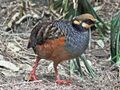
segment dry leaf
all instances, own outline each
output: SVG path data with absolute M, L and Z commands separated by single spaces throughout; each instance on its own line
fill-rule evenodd
M 2 61 L 4 60 L 0 61 L 0 66 L 2 66 L 9 69 L 14 71 L 18 71 L 19 69 L 19 67 L 18 67 L 14 64 L 8 61 Z

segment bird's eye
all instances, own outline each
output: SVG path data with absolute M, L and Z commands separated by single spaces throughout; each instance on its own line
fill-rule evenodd
M 86 20 L 84 20 L 84 22 L 90 25 L 90 24 L 94 24 L 96 22 L 89 19 Z

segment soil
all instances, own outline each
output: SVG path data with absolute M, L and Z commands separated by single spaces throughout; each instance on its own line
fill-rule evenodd
M 5 64 L 1 64 L 0 65 L 0 90 L 120 90 L 120 77 L 119 66 L 115 65 L 111 65 L 110 60 L 110 45 L 109 36 L 102 42 L 103 46 L 103 47 L 99 46 L 97 42 L 99 39 L 100 41 L 100 36 L 92 34 L 91 46 L 90 49 L 86 50 L 85 56 L 91 62 L 94 69 L 97 73 L 97 77 L 93 79 L 89 76 L 87 72 L 85 71 L 85 75 L 84 78 L 80 78 L 79 76 L 75 74 L 71 75 L 68 74 L 68 66 L 69 62 L 63 62 L 59 67 L 60 71 L 59 71 L 62 78 L 70 78 L 73 82 L 69 85 L 59 85 L 54 82 L 54 72 L 52 66 L 52 62 L 48 61 L 42 59 L 37 70 L 37 73 L 39 80 L 35 81 L 31 81 L 29 82 L 25 81 L 26 76 L 27 76 L 32 68 L 33 65 L 35 60 L 35 55 L 32 49 L 27 50 L 27 44 L 29 37 L 31 29 L 34 25 L 33 19 L 35 22 L 35 18 L 31 19 L 27 19 L 27 21 L 15 26 L 10 31 L 6 23 L 10 21 L 16 13 L 20 7 L 17 6 L 19 6 L 20 1 L 18 0 L 1 0 L 0 3 L 0 61 L 6 61 Z M 106 22 L 110 22 L 113 16 L 117 14 L 120 9 L 120 0 L 92 0 L 97 2 L 92 5 L 95 6 L 103 6 L 97 12 L 98 15 Z M 43 1 L 45 0 L 38 0 L 40 1 L 40 5 L 39 6 L 36 10 L 38 10 L 42 18 L 42 20 L 49 20 L 54 18 L 55 19 L 49 12 L 45 6 L 42 5 L 47 4 Z M 5 67 L 8 65 L 5 65 L 8 62 L 12 63 L 12 65 L 8 67 Z M 41 12 L 45 10 L 45 13 L 43 18 L 42 16 L 43 12 Z M 18 67 L 18 70 L 15 68 L 14 67 Z M 83 65 L 83 70 L 85 70 L 85 69 Z M 18 8 L 15 9 L 15 7 L 18 7 Z

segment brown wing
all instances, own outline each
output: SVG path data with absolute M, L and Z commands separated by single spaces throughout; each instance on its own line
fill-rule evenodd
M 61 31 L 57 26 L 56 28 L 55 23 L 59 22 L 57 21 L 53 21 L 55 22 L 42 22 L 44 23 L 39 22 L 35 25 L 31 32 L 30 38 L 29 41 L 27 48 L 28 48 L 32 47 L 33 49 L 38 43 L 40 45 L 46 42 L 46 40 L 59 38 L 60 37 L 64 35 L 62 31 L 61 33 Z

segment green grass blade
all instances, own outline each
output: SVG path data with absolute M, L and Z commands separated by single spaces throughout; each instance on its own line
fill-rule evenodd
M 111 50 L 112 62 L 117 63 L 119 63 L 120 65 L 120 47 L 119 49 L 120 45 L 120 11 L 117 15 L 112 18 L 111 25 L 111 43 L 110 41 Z

